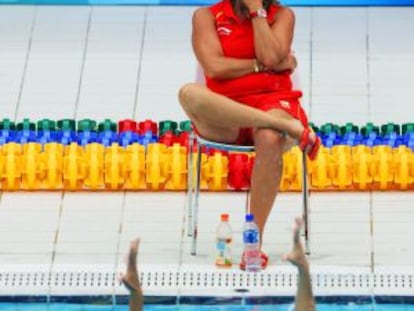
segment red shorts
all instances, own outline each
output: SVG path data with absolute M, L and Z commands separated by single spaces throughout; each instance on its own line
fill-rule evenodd
M 287 92 L 275 92 L 259 94 L 255 94 L 239 97 L 232 97 L 233 100 L 254 108 L 264 111 L 268 111 L 272 109 L 279 109 L 285 111 L 294 118 L 298 120 L 303 124 L 305 128 L 308 127 L 308 119 L 306 114 L 302 107 L 301 107 L 299 99 L 302 95 L 302 91 L 289 91 Z M 238 137 L 234 143 L 238 145 L 254 145 L 253 134 L 253 128 L 240 128 Z M 199 133 L 193 124 L 193 128 L 197 135 L 199 135 Z

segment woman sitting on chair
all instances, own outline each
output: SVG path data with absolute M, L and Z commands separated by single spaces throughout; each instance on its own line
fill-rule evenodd
M 259 228 L 261 241 L 266 222 L 274 202 L 279 187 L 282 170 L 282 155 L 288 141 L 288 136 L 298 142 L 300 148 L 306 152 L 311 160 L 315 159 L 321 140 L 309 129 L 306 115 L 299 102 L 302 92 L 293 89 L 290 75 L 296 66 L 296 58 L 290 53 L 294 29 L 295 17 L 291 9 L 282 6 L 273 0 L 224 0 L 212 6 L 197 9 L 193 16 L 193 25 L 192 42 L 195 54 L 204 71 L 207 87 L 194 83 L 184 85 L 179 92 L 180 103 L 192 122 L 196 133 L 204 138 L 218 142 L 236 144 L 255 144 L 256 158 L 252 173 L 250 207 Z M 262 252 L 262 268 L 267 266 L 268 257 Z M 240 265 L 244 269 L 243 255 Z

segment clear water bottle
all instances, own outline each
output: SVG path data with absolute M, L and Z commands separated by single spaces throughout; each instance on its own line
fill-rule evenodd
M 245 219 L 246 221 L 244 225 L 243 234 L 244 249 L 244 253 L 245 270 L 249 272 L 256 272 L 261 270 L 260 244 L 260 239 L 259 230 L 254 220 L 254 214 L 247 214 Z
M 232 230 L 228 221 L 230 216 L 227 214 L 221 214 L 221 221 L 218 226 L 216 232 L 216 266 L 222 268 L 232 268 L 232 253 L 231 249 L 232 237 Z

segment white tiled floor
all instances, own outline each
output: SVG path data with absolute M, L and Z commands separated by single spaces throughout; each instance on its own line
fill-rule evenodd
M 0 111 L 2 116 L 18 120 L 26 117 L 34 119 L 70 117 L 100 119 L 107 118 L 166 119 L 181 120 L 185 117 L 177 102 L 177 91 L 180 85 L 195 80 L 196 62 L 190 45 L 191 17 L 194 7 L 96 7 L 2 6 L 0 12 Z M 142 238 L 140 261 L 144 264 L 165 264 L 174 265 L 196 263 L 208 266 L 213 264 L 214 232 L 220 212 L 229 212 L 235 234 L 234 252 L 237 257 L 241 252 L 241 227 L 245 201 L 245 193 L 206 193 L 201 196 L 198 256 L 190 256 L 190 240 L 185 233 L 185 193 L 118 193 L 2 192 L 0 204 L 0 264 L 44 264 L 54 266 L 70 264 L 100 264 L 116 267 L 121 262 L 131 238 L 138 235 Z M 361 124 L 371 121 L 378 123 L 392 121 L 399 123 L 413 121 L 414 109 L 412 105 L 414 73 L 414 8 L 295 8 L 297 19 L 295 51 L 299 58 L 301 86 L 304 92 L 304 106 L 316 124 L 327 122 L 342 123 L 350 121 Z M 356 266 L 368 268 L 392 265 L 413 266 L 414 248 L 412 244 L 414 212 L 414 193 L 368 193 L 316 193 L 311 196 L 312 264 Z M 281 194 L 268 221 L 264 244 L 273 264 L 281 265 L 280 256 L 290 248 L 290 230 L 293 217 L 300 213 L 301 194 Z

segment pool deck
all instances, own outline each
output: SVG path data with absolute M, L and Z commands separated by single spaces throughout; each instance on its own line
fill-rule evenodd
M 0 6 L 0 111 L 3 116 L 19 121 L 26 117 L 31 119 L 90 118 L 100 120 L 110 117 L 115 120 L 126 118 L 164 120 L 182 120 L 186 118 L 177 102 L 177 91 L 180 86 L 195 79 L 196 65 L 190 43 L 192 7 L 176 7 Z M 223 193 L 202 193 L 200 201 L 198 256 L 190 256 L 190 239 L 186 233 L 185 193 L 181 192 L 58 192 L 2 192 L 0 196 L 0 266 L 3 271 L 37 269 L 47 272 L 83 266 L 108 271 L 122 270 L 123 259 L 131 239 L 138 236 L 142 239 L 139 262 L 143 269 L 179 269 L 191 266 L 196 270 L 214 270 L 214 233 L 221 212 L 228 212 L 234 233 L 233 253 L 237 263 L 242 250 L 241 235 L 246 194 L 233 192 Z M 359 126 L 369 121 L 379 124 L 392 121 L 398 123 L 411 122 L 414 109 L 412 105 L 414 73 L 413 8 L 294 8 L 297 20 L 294 47 L 299 60 L 300 85 L 304 93 L 303 104 L 315 124 L 353 122 Z M 313 269 L 328 269 L 333 266 L 373 273 L 389 269 L 410 275 L 414 273 L 414 196 L 412 192 L 376 192 L 312 193 L 310 198 L 311 248 L 310 261 Z M 266 227 L 264 249 L 270 256 L 269 271 L 288 268 L 280 256 L 290 249 L 293 218 L 301 213 L 301 195 L 297 193 L 283 193 L 278 197 Z
M 241 235 L 244 215 L 245 193 L 202 193 L 200 201 L 199 232 L 197 247 L 197 256 L 190 256 L 191 237 L 187 237 L 185 193 L 157 192 L 119 193 L 23 192 L 9 193 L 3 192 L 0 203 L 0 247 L 0 263 L 5 264 L 42 264 L 51 265 L 74 264 L 92 264 L 114 265 L 121 261 L 128 249 L 129 241 L 135 237 L 141 237 L 140 264 L 189 264 L 214 265 L 215 231 L 221 213 L 229 213 L 234 239 L 233 250 L 237 262 L 242 250 Z M 310 231 L 311 251 L 310 260 L 313 265 L 335 265 L 364 267 L 373 270 L 379 267 L 390 266 L 413 267 L 414 253 L 412 242 L 414 215 L 413 211 L 414 193 L 311 193 Z M 270 255 L 270 265 L 284 265 L 280 257 L 291 248 L 293 218 L 301 213 L 301 195 L 297 192 L 280 194 L 269 218 L 264 237 L 264 250 Z

